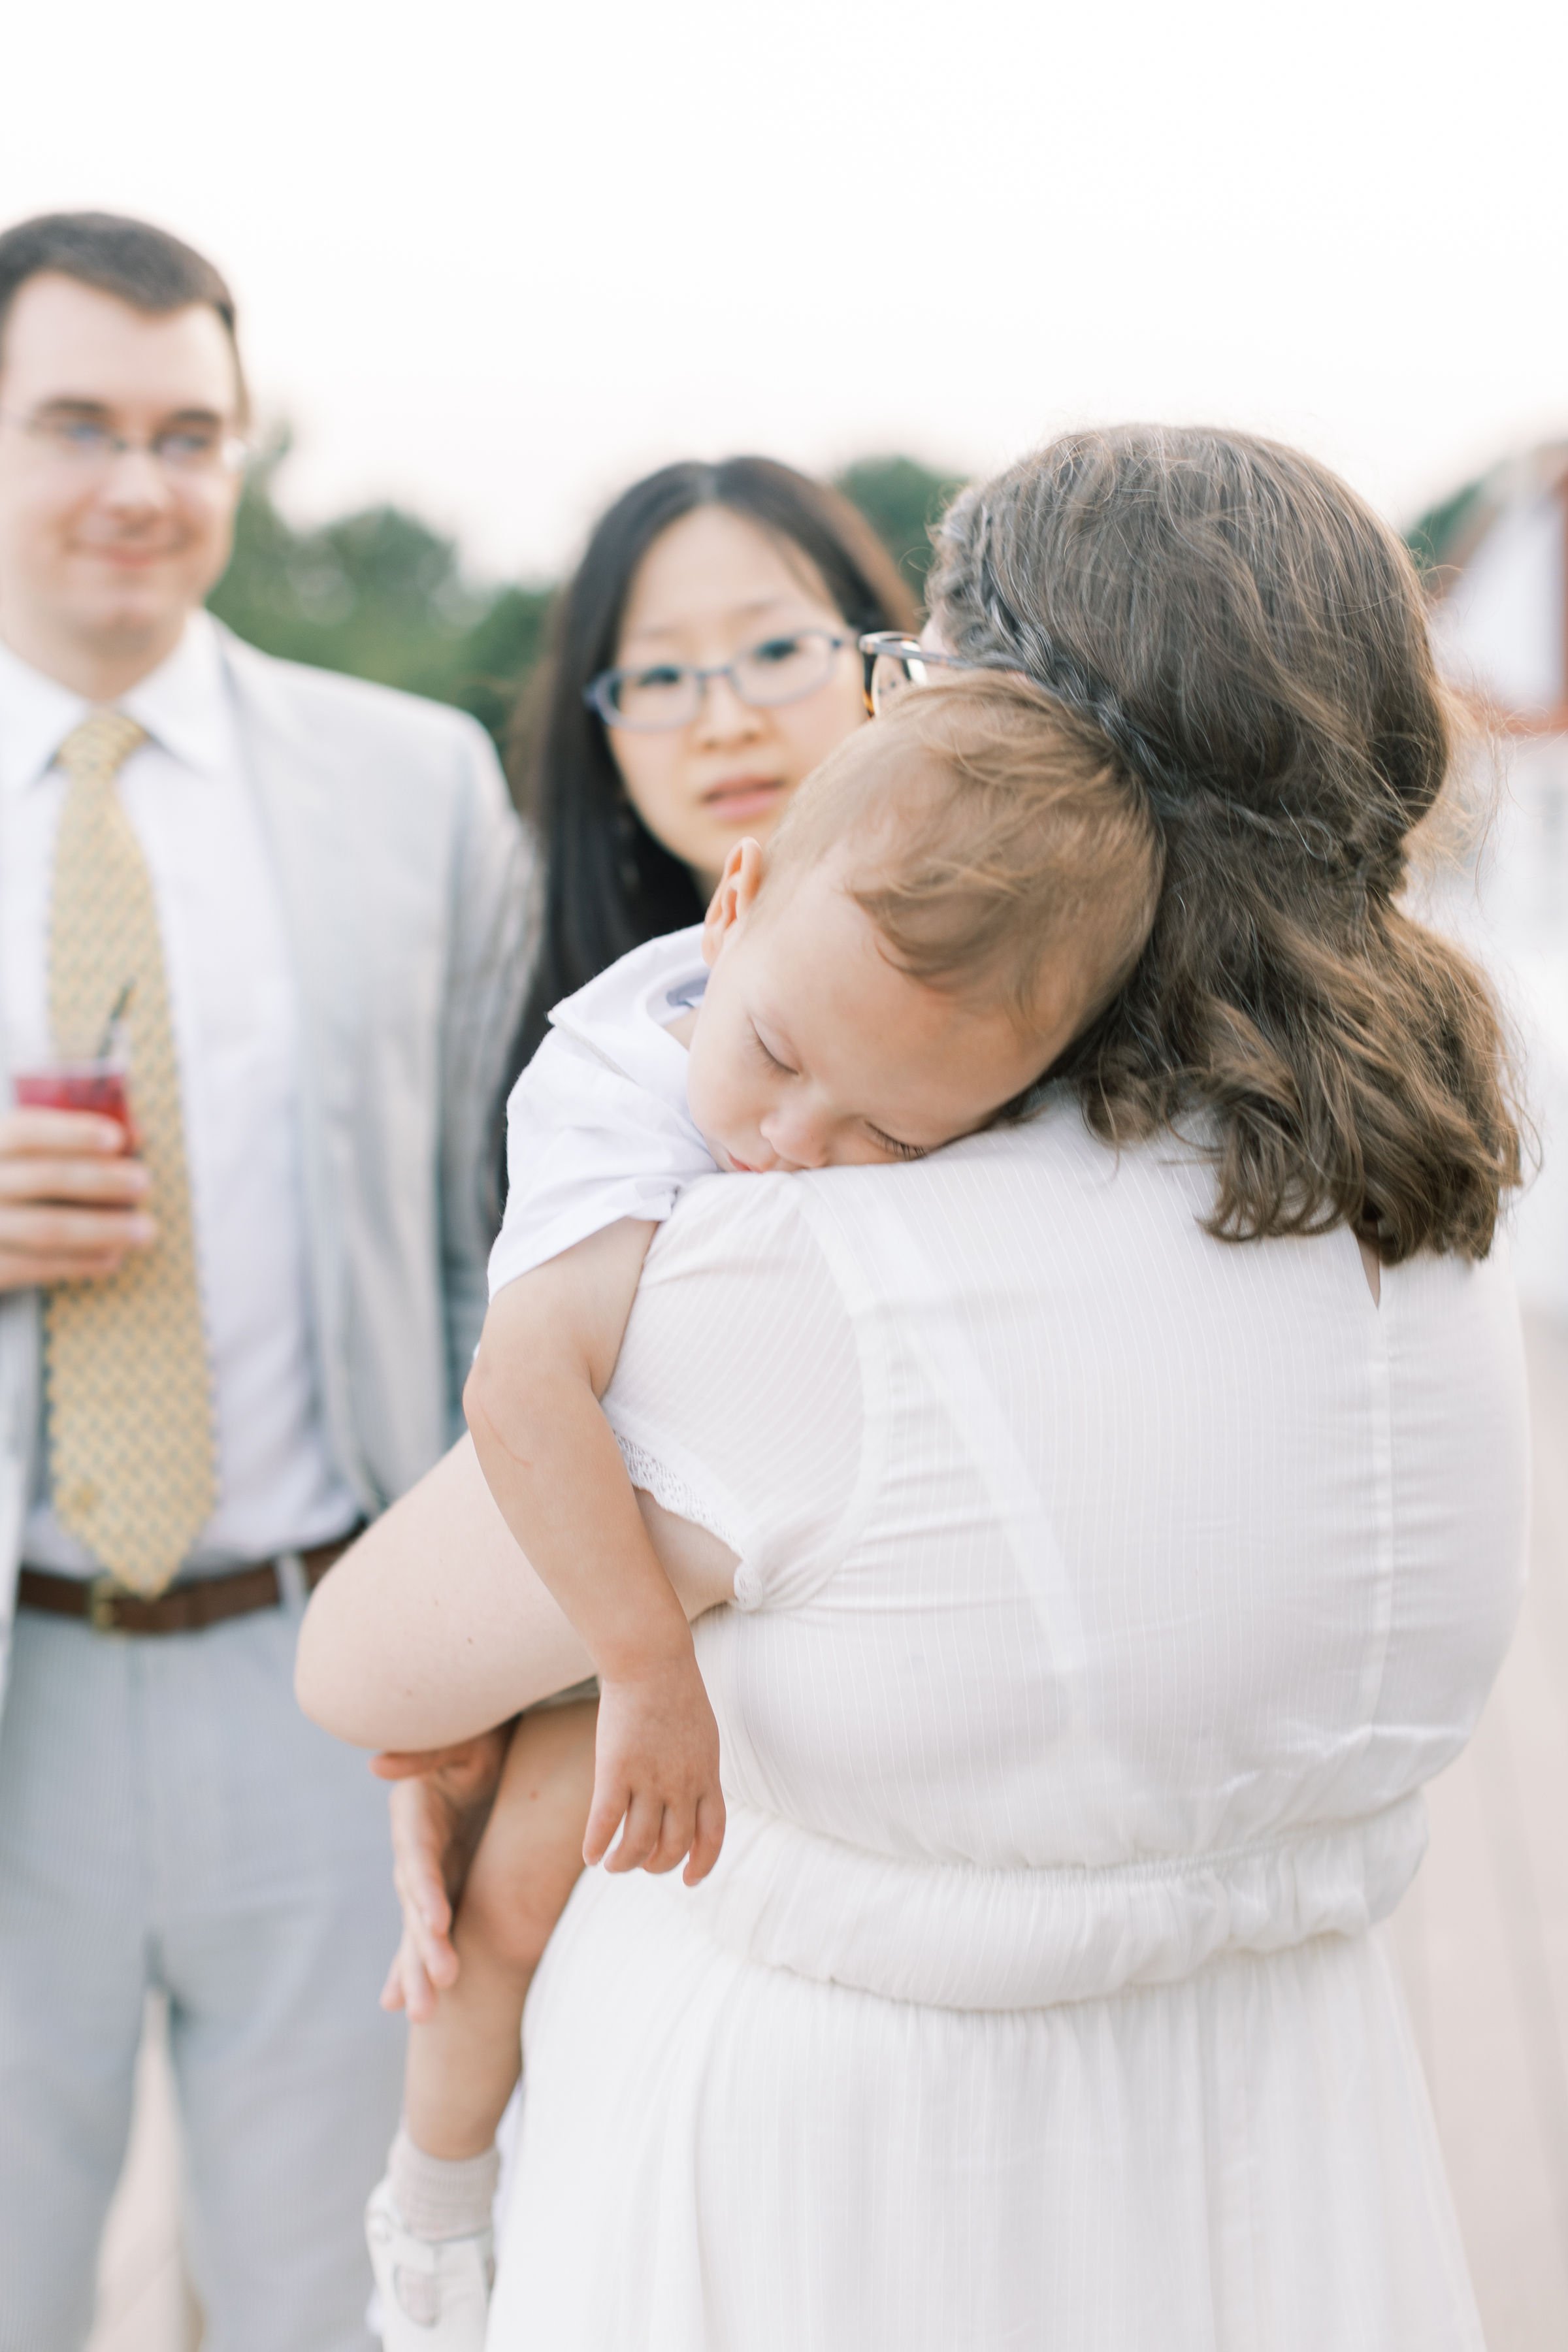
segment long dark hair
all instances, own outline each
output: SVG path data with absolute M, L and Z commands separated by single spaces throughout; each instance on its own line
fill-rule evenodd
M 744 455 L 714 464 L 688 461 L 668 466 L 636 483 L 614 503 L 595 529 L 578 569 L 554 604 L 546 659 L 513 720 L 510 762 L 521 805 L 536 828 L 543 856 L 542 940 L 513 1061 L 521 1068 L 543 1035 L 549 1008 L 637 945 L 698 920 L 703 910 L 689 871 L 648 832 L 627 801 L 601 719 L 583 703 L 584 687 L 613 662 L 626 597 L 638 564 L 661 532 L 691 511 L 709 505 L 727 509 L 792 545 L 813 564 L 850 631 L 911 627 L 915 610 L 891 558 L 860 513 L 836 490 L 773 460 Z
M 1450 730 L 1415 569 L 1402 543 L 1340 479 L 1303 454 L 1239 434 L 1131 425 L 1066 436 L 959 500 L 944 520 L 930 587 L 932 613 L 952 652 L 1022 671 L 1095 722 L 1143 784 L 1165 842 L 1164 883 L 1148 945 L 1122 993 L 1057 1067 L 1075 1083 L 1090 1128 L 1112 1142 L 1177 1129 L 1199 1139 L 1217 1173 L 1211 1231 L 1232 1240 L 1351 1226 L 1392 1265 L 1426 1247 L 1479 1258 L 1490 1247 L 1502 1191 L 1520 1181 L 1521 1148 L 1499 1018 L 1488 984 L 1454 946 L 1412 919 L 1399 904 L 1410 836 L 1442 794 L 1450 762 Z

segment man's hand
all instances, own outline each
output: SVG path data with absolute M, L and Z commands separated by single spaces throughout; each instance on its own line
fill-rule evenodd
M 510 1729 L 503 1727 L 445 1749 L 416 1753 L 377 1755 L 371 1769 L 395 1782 L 390 1803 L 396 1889 L 404 1915 L 404 1933 L 380 2000 L 387 2011 L 404 2008 L 413 2022 L 426 2022 L 435 2012 L 438 1993 L 457 1981 L 459 1960 L 450 1939 L 455 1904 L 491 1809 Z
M 126 1154 L 124 1131 L 117 1122 L 85 1113 L 28 1108 L 0 1113 L 0 1292 L 113 1276 L 131 1251 L 145 1247 L 154 1237 L 156 1228 L 143 1210 L 150 1178 L 142 1163 Z
M 641 1866 L 655 1874 L 668 1872 L 689 1855 L 683 1882 L 694 1885 L 710 1871 L 722 1845 L 726 1814 L 720 1782 L 720 1743 L 717 1725 L 688 1638 L 685 1651 L 630 1676 L 601 1676 L 594 1800 L 584 1845 L 584 1861 L 619 1873 Z M 610 1850 L 617 1826 L 621 1838 Z

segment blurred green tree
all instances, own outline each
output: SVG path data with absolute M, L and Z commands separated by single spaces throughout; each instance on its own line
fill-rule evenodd
M 242 636 L 268 653 L 374 679 L 468 709 L 498 735 L 519 685 L 537 658 L 551 591 L 542 587 L 479 588 L 465 577 L 456 546 L 416 517 L 389 504 L 369 509 L 312 529 L 296 530 L 278 508 L 274 482 L 289 449 L 287 435 L 279 435 L 253 466 L 240 502 L 232 562 L 210 600 L 213 610 Z
M 536 584 L 477 585 L 465 574 L 457 545 L 399 507 L 379 505 L 309 529 L 296 529 L 279 509 L 274 486 L 290 448 L 289 435 L 276 434 L 251 468 L 239 506 L 232 562 L 209 601 L 215 613 L 243 637 L 268 653 L 375 680 L 467 709 L 501 741 L 512 707 L 541 656 L 552 589 Z M 894 456 L 860 460 L 839 474 L 837 484 L 867 516 L 920 593 L 930 558 L 929 527 L 958 484 L 907 458 Z
M 1483 508 L 1489 485 L 1484 478 L 1466 483 L 1443 500 L 1423 511 L 1408 528 L 1404 535 L 1423 577 L 1428 579 L 1451 560 L 1453 551 L 1462 543 L 1469 526 Z
M 871 522 L 922 603 L 926 577 L 931 558 L 931 529 L 963 484 L 963 478 L 940 474 L 907 457 L 893 455 L 856 460 L 836 476 L 837 486 Z

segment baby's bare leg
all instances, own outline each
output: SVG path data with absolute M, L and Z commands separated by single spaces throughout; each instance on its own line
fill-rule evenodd
M 410 2140 L 428 2157 L 466 2159 L 488 2150 L 520 2071 L 521 2011 L 531 1977 L 583 1867 L 582 1847 L 594 1782 L 595 1706 L 592 1700 L 531 1713 L 520 1721 L 511 1738 L 494 1806 L 463 1887 L 452 1935 L 461 1969 L 456 1986 L 442 1993 L 433 2020 L 411 2026 L 405 2080 L 405 2125 Z

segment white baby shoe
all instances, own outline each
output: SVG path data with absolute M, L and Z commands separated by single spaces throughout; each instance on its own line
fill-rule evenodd
M 468 2237 L 435 2242 L 416 2238 L 401 2221 L 385 2179 L 373 2191 L 366 2209 L 366 2232 L 379 2302 L 384 2352 L 483 2352 L 493 2268 L 493 2232 L 489 2228 Z

